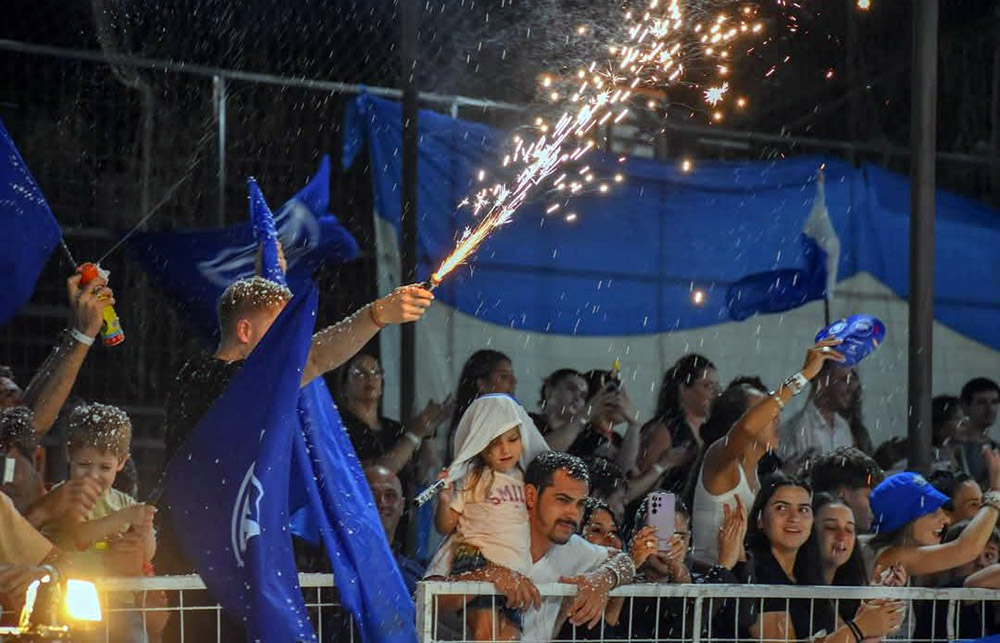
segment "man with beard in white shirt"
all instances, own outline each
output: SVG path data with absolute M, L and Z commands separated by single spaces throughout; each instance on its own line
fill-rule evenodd
M 577 595 L 569 600 L 564 613 L 569 622 L 579 626 L 594 627 L 600 623 L 611 589 L 632 580 L 635 570 L 628 554 L 593 545 L 577 535 L 584 503 L 588 495 L 589 480 L 586 465 L 577 457 L 561 452 L 545 452 L 533 459 L 524 473 L 525 499 L 530 529 L 530 549 L 532 564 L 527 577 L 512 570 L 489 563 L 473 571 L 449 577 L 453 581 L 491 581 L 504 597 L 496 599 L 499 606 L 506 598 L 506 606 L 523 612 L 521 641 L 551 641 L 554 635 L 563 601 L 560 597 L 540 597 L 535 584 L 559 582 L 577 585 Z M 440 610 L 459 611 L 464 604 L 464 597 L 441 596 L 438 605 Z M 448 569 L 431 569 L 427 578 L 446 576 Z

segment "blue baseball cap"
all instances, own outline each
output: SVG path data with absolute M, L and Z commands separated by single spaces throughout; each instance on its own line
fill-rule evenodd
M 935 512 L 950 499 L 936 489 L 921 475 L 911 472 L 901 472 L 888 477 L 870 493 L 870 502 L 875 521 L 873 528 L 875 534 L 892 532 L 925 515 Z

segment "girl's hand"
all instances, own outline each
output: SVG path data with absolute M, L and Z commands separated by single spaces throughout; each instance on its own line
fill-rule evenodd
M 634 536 L 631 545 L 631 555 L 634 565 L 637 569 L 645 563 L 648 558 L 657 552 L 657 534 L 655 526 L 647 525 L 639 530 Z
M 439 493 L 439 504 L 447 506 L 451 504 L 454 499 L 454 483 L 448 483 Z M 437 480 L 445 480 L 448 476 L 448 469 L 444 469 L 437 475 Z
M 610 415 L 614 413 L 616 409 L 618 393 L 616 386 L 611 382 L 607 382 L 604 387 L 589 400 L 584 410 L 585 415 L 582 419 L 586 422 L 593 422 L 601 417 Z
M 678 583 L 687 583 L 691 582 L 690 574 L 685 564 L 687 552 L 683 538 L 679 535 L 675 534 L 670 541 L 668 550 L 665 554 L 671 582 Z
M 865 638 L 881 638 L 898 629 L 902 623 L 906 610 L 905 604 L 902 600 L 888 599 L 875 599 L 861 604 L 857 613 L 855 620 Z
M 688 442 L 673 446 L 662 455 L 658 462 L 665 470 L 673 469 L 684 465 L 694 460 L 697 456 L 697 446 L 692 442 Z
M 842 354 L 832 348 L 842 343 L 842 340 L 836 339 L 828 339 L 820 342 L 814 346 L 807 350 L 805 361 L 801 371 L 802 375 L 809 380 L 813 380 L 819 373 L 825 361 L 831 360 L 839 362 L 843 362 L 845 358 Z
M 902 587 L 906 585 L 908 578 L 908 574 L 901 563 L 895 563 L 887 567 L 876 565 L 873 574 L 873 578 L 872 585 L 891 587 Z
M 735 507 L 731 509 L 728 504 L 723 504 L 724 512 L 723 522 L 719 530 L 718 541 L 718 564 L 723 567 L 732 570 L 738 561 L 745 558 L 744 546 L 743 544 L 747 528 L 747 511 L 738 495 Z
M 635 405 L 632 401 L 624 385 L 619 385 L 616 403 L 617 419 L 622 422 L 626 422 L 630 424 L 634 424 L 638 422 L 638 411 Z

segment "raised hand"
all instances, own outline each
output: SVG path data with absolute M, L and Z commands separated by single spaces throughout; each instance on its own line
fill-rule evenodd
M 657 539 L 656 526 L 648 525 L 639 530 L 634 536 L 631 545 L 630 554 L 636 569 L 642 566 L 648 558 L 657 552 Z
M 80 286 L 81 274 L 74 274 L 67 279 L 67 291 L 71 311 L 70 324 L 80 332 L 89 337 L 96 337 L 103 323 L 103 310 L 109 305 L 114 305 L 115 301 L 113 292 L 107 285 L 107 280 L 99 276 L 95 278 L 86 285 Z
M 723 504 L 724 512 L 724 518 L 718 534 L 718 562 L 720 566 L 731 569 L 744 557 L 744 540 L 747 529 L 747 509 L 743 504 L 740 497 L 736 495 L 736 504 L 732 508 L 727 504 Z
M 431 437 L 439 426 L 453 414 L 455 405 L 454 396 L 449 394 L 441 404 L 432 399 L 427 404 L 417 415 L 414 419 L 412 432 L 419 437 L 424 438 Z
M 377 300 L 371 304 L 374 313 L 374 317 L 380 324 L 398 324 L 415 321 L 421 318 L 434 299 L 433 294 L 418 284 L 413 284 L 406 286 L 398 287 L 390 294 Z
M 836 339 L 829 339 L 819 342 L 807 350 L 805 361 L 801 371 L 802 375 L 806 378 L 810 380 L 814 379 L 819 373 L 824 363 L 830 360 L 840 362 L 844 361 L 845 357 L 833 348 L 842 343 L 842 340 Z

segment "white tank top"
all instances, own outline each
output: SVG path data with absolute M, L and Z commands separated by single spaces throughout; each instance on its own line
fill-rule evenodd
M 755 495 L 741 464 L 737 461 L 736 465 L 739 472 L 739 480 L 736 486 L 723 494 L 715 495 L 708 492 L 704 485 L 703 479 L 704 465 L 699 473 L 694 495 L 692 511 L 692 554 L 695 559 L 710 565 L 718 564 L 718 534 L 724 519 L 724 504 L 734 509 L 736 505 L 736 496 L 740 497 L 745 509 L 749 511 L 753 503 Z

